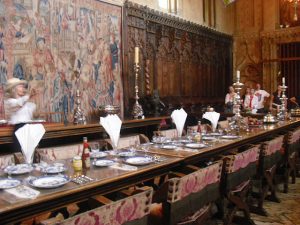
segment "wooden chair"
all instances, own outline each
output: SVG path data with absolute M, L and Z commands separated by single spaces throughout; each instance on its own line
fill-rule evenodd
M 178 136 L 177 134 L 177 130 L 175 129 L 169 129 L 167 130 L 163 130 L 155 131 L 153 132 L 154 136 L 164 136 L 164 137 L 172 139 L 177 137 Z
M 225 121 L 219 121 L 218 123 L 218 127 L 222 129 L 228 129 L 229 127 L 229 123 L 226 119 Z
M 150 209 L 153 189 L 148 187 L 144 187 L 139 190 L 135 190 L 131 196 L 126 195 L 130 192 L 125 191 L 117 192 L 125 198 L 115 201 L 103 195 L 95 196 L 89 200 L 94 203 L 91 205 L 102 205 L 82 213 L 65 219 L 60 215 L 53 218 L 48 219 L 41 222 L 42 225 L 52 225 L 56 224 L 67 225 L 87 224 L 92 225 L 120 225 L 124 224 L 129 225 L 143 225 L 147 224 L 148 216 Z
M 300 130 L 298 127 L 298 129 L 288 132 L 287 137 L 285 149 L 285 154 L 284 154 L 286 165 L 284 185 L 284 192 L 287 193 L 288 191 L 289 178 L 291 175 L 292 179 L 292 184 L 295 184 L 298 171 L 297 166 L 298 155 L 300 147 L 300 142 L 299 144 L 300 138 Z
M 247 147 L 245 150 L 233 155 L 228 155 L 224 157 L 224 163 L 225 167 L 224 174 L 222 181 L 222 188 L 223 196 L 227 199 L 228 203 L 226 205 L 228 209 L 226 214 L 224 218 L 224 224 L 227 225 L 232 224 L 232 222 L 237 210 L 242 210 L 244 214 L 244 219 L 246 219 L 248 223 L 253 223 L 250 217 L 250 211 L 247 202 L 248 194 L 251 189 L 251 178 L 255 175 L 257 170 L 256 165 L 258 161 L 260 149 L 260 145 L 255 145 L 257 146 Z
M 52 162 L 58 160 L 63 160 L 72 158 L 77 155 L 82 155 L 83 148 L 83 144 L 81 143 L 76 143 L 78 144 L 69 145 L 65 145 L 52 147 L 44 148 L 38 148 L 37 151 L 36 149 L 39 160 L 39 161 L 50 162 Z
M 120 137 L 118 144 L 118 148 L 120 149 L 124 148 L 128 148 L 128 147 L 145 143 L 149 142 L 148 136 L 147 138 L 144 134 L 136 134 L 134 135 Z M 109 149 L 113 149 L 112 148 L 111 140 L 109 139 L 105 139 L 106 143 L 107 141 L 108 147 Z
M 15 156 L 12 154 L 7 154 L 5 155 L 0 155 L 0 169 L 4 169 L 6 167 L 10 165 L 15 164 Z
M 258 192 L 254 193 L 253 192 L 254 196 L 258 198 L 258 203 L 256 208 L 252 206 L 251 211 L 258 214 L 266 216 L 267 214 L 263 208 L 263 204 L 266 197 L 270 200 L 276 202 L 280 202 L 276 195 L 276 185 L 275 176 L 277 164 L 282 158 L 282 154 L 281 150 L 283 145 L 284 135 L 279 136 L 274 138 L 263 143 L 261 149 L 260 153 L 259 160 L 258 172 L 254 180 L 257 188 L 258 188 Z M 270 190 L 270 196 L 268 194 Z
M 220 186 L 220 180 L 222 168 L 222 161 L 218 161 L 213 164 L 204 168 L 200 168 L 193 166 L 188 166 L 178 172 L 172 172 L 168 175 L 169 179 L 161 186 L 159 190 L 155 192 L 153 199 L 154 204 L 152 205 L 150 215 L 149 221 L 151 225 L 174 225 L 176 224 L 180 225 L 204 224 L 205 220 L 210 216 L 211 203 L 215 202 L 220 196 L 219 188 Z M 189 170 L 191 173 L 187 174 L 185 173 Z

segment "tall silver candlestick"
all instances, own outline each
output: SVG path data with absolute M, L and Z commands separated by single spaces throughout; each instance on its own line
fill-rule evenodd
M 233 83 L 233 86 L 236 92 L 236 96 L 235 94 L 233 109 L 235 113 L 234 119 L 236 124 L 236 129 L 238 130 L 240 129 L 241 121 L 242 121 L 241 110 L 242 101 L 241 99 L 240 92 L 244 84 L 240 82 L 240 75 L 239 70 L 237 74 L 237 79 L 235 83 Z
M 79 88 L 79 84 L 80 72 L 76 71 L 74 71 L 74 74 L 76 78 L 77 89 L 76 92 L 76 98 L 75 102 L 76 106 L 74 110 L 73 123 L 76 124 L 86 124 L 86 118 L 82 109 L 81 108 L 81 96 Z
M 285 94 L 287 88 L 288 88 L 283 81 L 281 88 L 282 90 L 282 96 L 280 97 L 281 103 L 280 109 L 277 115 L 278 119 L 281 120 L 285 120 L 287 111 L 287 104 L 286 106 L 287 100 L 287 96 Z
M 144 117 L 144 113 L 142 107 L 139 103 L 138 101 L 139 99 L 139 93 L 138 78 L 140 67 L 138 63 L 134 63 L 135 80 L 135 101 L 132 112 L 132 115 L 134 118 L 135 119 L 143 118 Z

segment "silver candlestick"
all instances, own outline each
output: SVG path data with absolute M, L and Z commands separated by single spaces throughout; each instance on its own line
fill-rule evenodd
M 138 63 L 134 63 L 135 80 L 135 101 L 132 112 L 132 115 L 134 118 L 135 119 L 143 118 L 144 117 L 144 113 L 142 107 L 139 103 L 138 101 L 139 99 L 139 95 L 138 78 L 140 67 Z
M 76 78 L 77 89 L 76 92 L 76 98 L 75 102 L 76 106 L 74 111 L 73 122 L 75 124 L 86 124 L 86 118 L 82 109 L 81 108 L 81 96 L 79 88 L 79 84 L 80 72 L 76 71 L 74 71 L 74 74 Z
M 242 102 L 241 98 L 240 93 L 241 90 L 244 85 L 244 84 L 240 82 L 240 77 L 238 74 L 237 79 L 237 80 L 234 84 L 233 82 L 233 86 L 236 92 L 234 99 L 233 111 L 235 112 L 234 121 L 235 119 L 236 129 L 238 130 L 240 129 L 241 121 L 242 123 L 241 108 Z
M 282 96 L 280 97 L 281 103 L 280 109 L 277 115 L 278 119 L 281 120 L 285 120 L 287 111 L 287 104 L 286 106 L 287 100 L 287 96 L 285 94 L 287 88 L 288 88 L 285 84 L 284 82 L 281 87 L 282 91 Z

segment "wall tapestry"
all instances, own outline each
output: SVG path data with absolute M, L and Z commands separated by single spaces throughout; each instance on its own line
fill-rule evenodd
M 35 88 L 38 93 L 35 100 L 37 105 L 38 112 L 63 112 L 57 115 L 57 120 L 72 121 L 75 97 L 77 86 L 82 92 L 82 108 L 87 116 L 93 114 L 100 105 L 113 104 L 123 106 L 123 93 L 121 80 L 122 68 L 121 39 L 122 7 L 95 0 L 0 0 L 0 117 L 4 117 L 3 99 L 4 89 L 7 79 L 14 77 L 27 80 L 29 84 L 29 89 Z M 74 71 L 80 71 L 80 83 L 75 83 Z

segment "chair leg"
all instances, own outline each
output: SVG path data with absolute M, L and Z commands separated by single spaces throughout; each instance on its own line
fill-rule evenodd
M 267 184 L 264 184 L 262 180 L 259 182 L 261 183 L 260 185 L 259 192 L 257 193 L 253 193 L 254 197 L 257 198 L 257 206 L 251 205 L 250 207 L 250 211 L 253 213 L 263 216 L 268 216 L 268 215 L 266 211 L 263 207 L 264 201 L 268 193 L 269 188 Z
M 224 224 L 231 224 L 235 215 L 235 212 L 238 210 L 242 210 L 244 213 L 244 218 L 248 223 L 252 224 L 253 222 L 251 219 L 250 215 L 250 211 L 246 199 L 247 201 L 247 199 L 251 185 L 250 180 L 246 182 L 245 182 L 242 187 L 228 193 L 227 197 L 228 201 L 232 204 L 232 206 L 229 211 L 224 221 Z
M 276 169 L 276 165 L 275 165 L 268 170 L 266 170 L 264 174 L 265 174 L 265 179 L 266 177 L 267 184 L 271 192 L 271 195 L 267 197 L 268 200 L 279 203 L 280 201 L 277 196 L 276 193 L 276 189 L 274 180 L 275 176 Z

